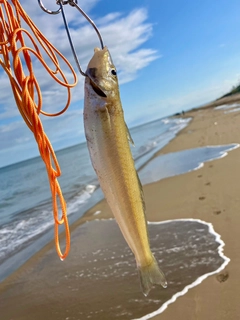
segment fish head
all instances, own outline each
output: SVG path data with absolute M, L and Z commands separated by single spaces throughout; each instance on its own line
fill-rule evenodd
M 88 65 L 86 72 L 87 78 L 90 85 L 97 95 L 104 98 L 108 98 L 113 97 L 119 93 L 118 85 L 117 72 L 112 60 L 110 53 L 106 46 L 102 50 L 98 48 L 94 48 L 94 54 Z

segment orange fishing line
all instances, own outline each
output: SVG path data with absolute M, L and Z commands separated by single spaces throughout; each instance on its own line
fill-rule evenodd
M 49 116 L 57 116 L 65 112 L 69 105 L 71 98 L 70 89 L 76 85 L 77 81 L 77 77 L 72 67 L 68 61 L 45 37 L 26 13 L 20 4 L 18 0 L 12 0 L 11 4 L 6 0 L 0 0 L 0 55 L 0 64 L 8 76 L 15 100 L 18 108 L 24 120 L 36 139 L 40 154 L 46 166 L 52 198 L 53 213 L 55 225 L 54 229 L 56 249 L 59 256 L 62 260 L 68 255 L 70 248 L 70 234 L 67 216 L 67 210 L 65 201 L 59 184 L 57 178 L 62 174 L 53 148 L 44 130 L 40 117 L 40 113 Z M 54 80 L 67 89 L 67 101 L 65 107 L 60 111 L 54 114 L 50 114 L 42 110 L 42 100 L 41 89 L 35 76 L 32 62 L 31 55 L 38 59 L 38 60 Z M 64 225 L 66 236 L 66 244 L 63 254 L 59 243 L 59 225 Z M 65 75 L 60 66 L 59 60 L 62 60 L 70 70 L 73 77 L 73 83 L 69 83 Z M 50 59 L 54 67 L 54 71 L 50 68 L 44 59 L 39 46 Z M 30 31 L 21 27 L 21 19 L 29 26 Z M 60 205 L 62 214 L 59 218 L 58 205 L 58 201 Z M 26 45 L 26 38 L 32 44 L 32 48 Z M 27 69 L 28 74 L 24 74 L 24 68 Z

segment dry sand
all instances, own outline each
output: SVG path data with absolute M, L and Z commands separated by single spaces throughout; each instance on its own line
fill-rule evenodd
M 199 285 L 188 291 L 184 296 L 180 297 L 161 314 L 153 319 L 170 320 L 176 319 L 195 320 L 236 320 L 240 318 L 240 306 L 239 302 L 240 286 L 239 266 L 240 262 L 240 197 L 240 147 L 222 159 L 208 162 L 201 169 L 144 186 L 144 190 L 147 210 L 147 217 L 149 221 L 157 221 L 184 218 L 197 218 L 212 223 L 216 232 L 220 234 L 226 245 L 224 249 L 225 255 L 231 259 L 225 270 L 219 275 L 210 276 Z M 49 245 L 36 255 L 21 268 L 0 285 L 0 304 L 1 320 L 40 319 L 86 319 L 82 317 L 62 317 L 60 308 L 77 309 L 77 305 L 72 302 L 79 293 L 69 290 L 64 281 L 56 276 L 49 279 L 48 286 L 45 291 L 41 286 L 41 279 L 51 273 L 49 262 L 54 259 L 58 262 L 54 250 L 53 243 Z M 240 143 L 240 113 L 236 112 L 225 114 L 223 110 L 215 110 L 209 107 L 188 112 L 184 116 L 193 118 L 190 124 L 158 154 L 162 154 L 201 146 Z M 105 199 L 87 212 L 85 216 L 72 227 L 73 233 L 73 244 L 72 251 L 77 250 L 85 253 L 94 250 L 94 234 L 85 236 L 83 227 L 80 240 L 76 231 L 84 221 L 112 217 Z M 100 290 L 94 287 L 94 282 L 90 279 L 83 284 L 84 289 L 83 298 L 79 302 L 87 308 L 95 308 L 91 303 L 91 297 L 95 294 L 102 294 L 111 288 L 110 284 L 102 283 Z M 69 272 L 78 267 L 78 253 L 72 253 L 67 260 Z M 51 302 L 56 295 L 60 298 L 64 297 L 65 305 L 61 306 Z M 102 236 L 102 245 L 106 246 L 109 239 L 109 231 L 105 230 Z M 110 295 L 113 300 L 118 293 L 117 283 Z M 137 276 L 134 284 L 137 297 L 139 288 Z M 34 273 L 39 279 L 39 287 L 33 280 Z M 99 314 L 99 320 L 103 319 L 110 320 L 115 318 L 111 316 L 102 318 Z M 98 210 L 102 212 L 96 216 L 92 215 Z M 33 301 L 39 301 L 37 306 Z
M 181 297 L 162 314 L 155 318 L 164 320 L 176 319 L 179 314 L 181 319 L 214 320 L 236 320 L 240 318 L 240 306 L 239 302 L 240 286 L 240 277 L 239 273 L 240 257 L 239 233 L 240 219 L 240 200 L 239 196 L 240 186 L 240 149 L 236 149 L 225 158 L 208 163 L 202 168 L 196 171 L 175 177 L 163 180 L 157 183 L 158 197 L 153 198 L 154 184 L 145 187 L 145 193 L 147 204 L 149 220 L 164 219 L 189 218 L 197 218 L 212 223 L 216 232 L 220 234 L 225 244 L 224 252 L 231 260 L 225 271 L 221 272 L 222 277 L 216 276 L 210 277 Z M 163 149 L 160 153 L 165 153 L 202 146 L 235 143 L 240 142 L 240 113 L 234 113 L 224 114 L 224 112 L 211 109 L 205 110 L 201 109 L 195 112 L 189 112 L 187 116 L 193 116 L 194 118 L 190 125 L 181 132 L 176 139 Z M 161 207 L 161 213 L 157 211 Z

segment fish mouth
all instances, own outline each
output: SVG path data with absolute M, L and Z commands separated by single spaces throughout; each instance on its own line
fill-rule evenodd
M 95 93 L 101 97 L 106 98 L 107 96 L 104 91 L 103 91 L 98 83 L 97 78 L 97 68 L 88 68 L 86 74 L 88 77 L 90 81 L 90 84 Z
M 102 97 L 107 98 L 107 95 L 99 88 L 100 87 L 96 85 L 96 83 L 89 78 L 90 82 L 90 84 L 92 88 L 96 94 Z

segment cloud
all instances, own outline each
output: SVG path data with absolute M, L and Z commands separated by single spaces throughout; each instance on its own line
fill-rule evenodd
M 0 125 L 0 134 L 1 138 L 0 141 L 0 167 L 9 164 L 39 155 L 37 144 L 33 135 L 22 119 L 21 120 L 5 125 Z M 82 116 L 82 110 L 76 110 L 72 111 L 69 111 L 63 116 L 53 118 L 47 117 L 43 117 L 42 121 L 44 129 L 48 136 L 55 150 L 61 149 L 65 147 L 79 143 L 83 138 L 84 134 L 83 129 Z
M 43 123 L 45 131 L 50 139 L 53 145 L 56 149 L 60 149 L 68 145 L 70 140 L 72 145 L 79 143 L 82 139 L 84 135 L 83 122 L 82 118 L 83 110 L 79 108 L 79 110 L 72 110 L 74 111 L 69 110 L 67 113 L 62 116 L 52 118 L 46 117 L 43 118 Z
M 18 144 L 19 138 L 23 141 L 29 141 L 30 139 L 29 130 L 24 123 L 20 120 L 9 124 L 0 126 L 0 137 L 1 135 L 0 144 L 0 150 L 2 151 L 11 149 L 13 146 Z
M 199 86 L 194 88 L 194 90 L 190 91 L 186 94 L 174 94 L 170 97 L 165 98 L 152 103 L 145 108 L 144 107 L 141 115 L 138 115 L 138 118 L 133 118 L 128 121 L 131 123 L 131 126 L 167 116 L 183 110 L 187 110 L 204 105 L 204 104 L 214 100 L 218 98 L 230 90 L 232 86 L 236 83 L 239 76 L 240 75 L 236 74 L 234 79 L 226 79 L 222 82 L 218 82 L 208 83 L 204 86 Z M 147 110 L 146 114 L 144 114 L 144 110 Z
M 138 48 L 151 37 L 152 29 L 152 25 L 146 22 L 147 18 L 147 11 L 143 9 L 139 9 L 131 12 L 126 16 L 119 12 L 114 12 L 107 15 L 96 20 L 103 37 L 104 41 L 110 49 L 115 64 L 119 72 L 119 82 L 124 83 L 131 81 L 136 77 L 139 70 L 145 67 L 159 56 L 155 50 L 147 48 Z M 56 16 L 48 15 L 42 11 L 38 6 L 33 6 L 32 0 L 24 0 L 22 4 L 35 23 L 48 38 L 72 64 L 77 71 L 73 57 L 60 14 Z M 99 46 L 97 36 L 91 25 L 82 18 L 78 11 L 71 7 L 66 6 L 66 13 L 69 22 L 72 39 L 80 62 L 84 71 L 93 53 L 93 48 L 97 45 Z M 32 56 L 34 69 L 35 74 L 42 90 L 45 108 L 49 108 L 50 112 L 55 112 L 58 107 L 54 106 L 60 102 L 63 102 L 66 91 L 55 83 L 51 76 L 47 74 L 41 63 Z M 0 73 L 1 95 L 1 103 L 6 104 L 5 108 L 13 102 L 12 97 L 7 76 Z M 78 94 L 73 94 L 73 102 L 79 100 L 83 99 L 83 85 L 84 79 L 79 74 Z M 89 11 L 98 1 L 91 1 L 85 9 Z M 70 76 L 69 70 L 65 67 L 64 69 L 68 77 Z M 28 46 L 32 46 L 28 40 Z M 54 95 L 54 104 L 52 103 Z M 46 56 L 43 51 L 43 56 Z M 48 64 L 51 61 L 47 60 Z
M 112 12 L 102 17 L 93 17 L 101 32 L 105 43 L 109 48 L 118 71 L 120 84 L 131 81 L 137 77 L 138 71 L 145 67 L 160 56 L 155 49 L 143 47 L 144 43 L 152 36 L 152 24 L 147 21 L 148 17 L 146 9 L 141 8 L 132 11 L 125 15 L 120 12 Z M 0 70 L 0 136 L 1 159 L 0 166 L 6 165 L 13 156 L 15 161 L 21 160 L 35 154 L 37 149 L 32 134 L 21 119 L 10 89 L 9 81 L 5 73 Z M 42 118 L 45 129 L 54 145 L 58 148 L 76 143 L 83 139 L 82 106 L 84 78 L 78 74 L 78 86 L 72 90 L 72 103 L 69 110 L 62 116 L 55 118 Z M 55 16 L 46 14 L 31 0 L 22 0 L 21 3 L 31 18 L 52 43 L 63 53 L 77 71 L 63 24 L 61 14 Z M 93 53 L 93 48 L 100 45 L 96 33 L 80 14 L 77 10 L 69 6 L 65 6 L 65 11 L 69 24 L 72 38 L 81 65 L 84 71 Z M 44 111 L 55 113 L 63 108 L 66 100 L 66 89 L 58 85 L 47 73 L 39 61 L 33 57 L 34 72 L 42 90 Z M 87 12 L 91 11 L 99 0 L 83 1 L 83 9 Z M 69 70 L 62 64 L 64 70 L 71 81 Z M 56 11 L 57 5 L 52 5 L 48 8 Z M 32 46 L 28 39 L 27 45 Z M 23 153 L 16 152 L 21 149 Z M 49 5 L 47 1 L 45 5 Z

